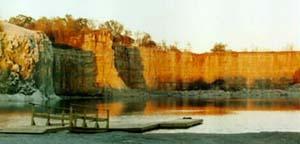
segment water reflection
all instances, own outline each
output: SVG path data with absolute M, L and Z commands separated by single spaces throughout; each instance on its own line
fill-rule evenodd
M 218 132 L 222 131 L 226 133 L 231 132 L 276 130 L 300 130 L 300 127 L 295 127 L 298 123 L 298 113 L 300 113 L 300 99 L 293 98 L 293 99 L 284 98 L 280 99 L 205 99 L 182 97 L 138 97 L 134 98 L 106 98 L 90 100 L 77 100 L 51 101 L 40 104 L 51 106 L 56 108 L 61 107 L 68 109 L 72 104 L 85 105 L 91 107 L 102 109 L 109 109 L 112 120 L 119 120 L 131 122 L 147 122 L 170 119 L 186 116 L 200 117 L 205 119 L 205 125 L 199 127 L 193 128 L 188 132 Z M 0 127 L 12 126 L 28 124 L 30 122 L 31 110 L 31 105 L 27 103 L 4 102 L 0 102 Z M 38 111 L 46 111 L 45 107 L 41 106 L 38 106 Z M 80 110 L 95 113 L 91 109 L 80 108 Z M 262 121 L 271 123 L 269 125 L 261 124 Z M 53 109 L 52 112 L 62 112 L 57 109 Z M 99 111 L 100 115 L 103 111 Z M 239 124 L 239 128 L 235 127 Z M 279 124 L 280 121 L 283 124 Z
M 232 113 L 236 111 L 291 111 L 300 110 L 300 99 L 224 99 L 220 100 L 212 99 L 197 99 L 179 98 L 175 99 L 167 98 L 166 100 L 156 99 L 147 101 L 146 106 L 144 110 L 144 115 L 148 115 L 160 113 L 169 114 L 176 114 L 176 115 L 180 114 L 185 115 L 185 114 L 192 115 L 219 115 L 228 114 Z
M 146 98 L 141 98 L 119 99 L 104 99 L 106 98 L 95 100 L 71 100 L 48 103 L 43 104 L 45 105 L 49 105 L 53 107 L 60 107 L 69 108 L 71 104 L 85 105 L 86 106 L 99 108 L 101 110 L 105 109 L 109 109 L 111 116 L 132 115 L 155 115 L 159 114 L 176 115 L 220 115 L 231 114 L 237 111 L 295 111 L 300 110 L 300 99 L 290 99 L 286 98 L 278 99 L 208 99 L 173 97 L 148 97 Z M 17 110 L 24 111 L 31 109 L 26 104 L 22 105 L 4 104 L 0 104 L 0 112 L 6 109 L 8 111 L 13 111 Z M 39 107 L 41 111 L 46 110 L 42 107 Z M 89 112 L 89 109 L 84 109 L 88 112 Z
M 158 114 L 181 115 L 221 115 L 233 113 L 236 111 L 293 111 L 300 110 L 300 99 L 234 99 L 205 99 L 189 98 L 167 97 L 150 97 L 146 98 L 134 98 L 123 100 L 125 99 L 109 99 L 85 100 L 71 100 L 52 102 L 48 102 L 41 104 L 56 107 L 63 107 L 67 109 L 73 104 L 83 105 L 91 107 L 96 107 L 100 109 L 109 109 L 112 116 L 129 115 L 154 115 Z M 21 113 L 30 112 L 30 105 L 25 103 L 0 102 L 0 113 Z M 41 111 L 46 111 L 45 107 L 40 106 L 39 109 Z

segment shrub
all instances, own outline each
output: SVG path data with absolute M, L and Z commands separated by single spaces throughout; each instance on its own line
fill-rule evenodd
M 234 91 L 242 90 L 243 89 L 247 87 L 246 80 L 244 77 L 228 77 L 230 78 L 226 78 L 225 81 L 225 90 Z
M 19 75 L 16 73 L 12 72 L 9 70 L 2 70 L 0 73 L 0 93 L 4 93 L 11 94 L 17 93 L 19 89 L 18 87 L 19 83 Z
M 0 93 L 5 94 L 10 94 L 21 93 L 25 95 L 30 95 L 34 93 L 35 92 L 35 88 L 34 81 L 32 80 L 25 80 L 20 77 L 18 73 L 12 72 L 9 70 L 1 70 L 0 73 Z
M 206 90 L 210 89 L 210 84 L 209 84 L 203 80 L 201 79 L 198 80 L 189 84 L 188 86 L 188 90 Z
M 292 85 L 293 84 L 293 80 L 291 79 L 289 79 L 285 77 L 280 77 L 282 78 L 277 79 L 273 85 L 274 88 L 279 89 L 285 89 Z
M 217 90 L 222 89 L 220 90 L 225 90 L 225 80 L 223 79 L 217 79 L 213 82 L 212 82 L 210 87 L 212 88 L 210 89 L 216 89 Z
M 269 89 L 273 87 L 272 82 L 270 79 L 258 79 L 254 81 L 254 88 L 257 89 Z

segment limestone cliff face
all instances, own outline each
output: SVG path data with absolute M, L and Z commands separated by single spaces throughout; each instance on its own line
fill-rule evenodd
M 258 84 L 263 83 L 287 83 L 299 81 L 300 57 L 300 52 L 238 52 L 212 53 L 196 54 L 188 52 L 182 52 L 174 50 L 163 50 L 153 47 L 146 47 L 132 48 L 121 46 L 113 46 L 109 31 L 103 29 L 100 30 L 76 35 L 61 39 L 57 39 L 55 43 L 64 43 L 81 49 L 87 51 L 91 51 L 95 54 L 96 64 L 96 84 L 98 87 L 125 88 L 141 88 L 169 90 L 173 90 L 196 89 L 204 83 L 210 84 L 219 83 L 219 80 L 224 80 L 234 85 L 234 83 L 244 83 L 248 87 L 253 87 Z
M 165 51 L 142 47 L 140 48 L 143 66 L 144 66 L 144 76 L 148 87 L 155 89 L 187 89 L 199 81 L 202 81 L 208 83 L 212 83 L 219 79 L 226 80 L 235 81 L 242 78 L 248 87 L 252 87 L 262 80 L 266 81 L 267 79 L 271 83 L 283 83 L 286 81 L 293 82 L 297 82 L 300 68 L 300 52 L 235 52 L 217 53 L 195 54 L 185 52 L 171 51 Z
M 69 96 L 74 95 L 85 95 L 83 96 L 92 95 L 97 95 L 97 90 L 95 86 L 96 74 L 96 70 L 95 55 L 91 52 L 73 49 L 63 49 L 62 46 L 55 46 L 54 50 L 53 48 L 54 54 L 53 71 L 54 89 L 56 94 L 59 95 Z
M 142 47 L 134 48 L 126 46 L 117 46 L 113 43 L 111 33 L 105 29 L 73 33 L 66 36 L 62 33 L 57 33 L 54 37 L 54 43 L 68 45 L 82 50 L 94 53 L 95 69 L 96 73 L 95 82 L 82 80 L 85 83 L 90 86 L 95 84 L 97 88 L 107 87 L 119 89 L 127 88 L 173 90 L 197 89 L 202 87 L 208 88 L 210 84 L 215 84 L 219 85 L 222 81 L 226 81 L 230 85 L 234 86 L 239 85 L 244 85 L 248 87 L 253 87 L 263 85 L 266 83 L 283 83 L 300 82 L 300 52 L 232 52 L 195 54 L 188 52 L 182 52 L 174 50 L 164 50 L 154 47 Z M 72 79 L 66 81 L 64 85 L 77 83 Z M 75 87 L 85 87 L 81 85 L 74 84 L 71 89 L 75 89 Z M 74 58 L 75 63 L 80 62 Z M 27 74 L 22 74 L 25 78 Z M 57 84 L 61 86 L 64 84 Z
M 227 53 L 219 53 L 205 54 L 201 55 L 206 58 L 205 59 L 203 67 L 204 71 L 203 72 L 203 77 L 205 80 L 210 82 L 214 80 L 219 78 L 234 77 L 245 77 L 248 85 L 253 84 L 255 80 L 262 79 L 270 79 L 271 81 L 275 81 L 281 78 L 293 79 L 293 78 L 296 73 L 296 71 L 300 69 L 300 52 L 244 52 L 236 53 L 238 52 L 231 53 Z
M 104 29 L 99 29 L 101 30 L 94 31 L 78 34 L 64 38 L 60 38 L 62 39 L 57 38 L 55 39 L 55 43 L 64 44 L 74 47 L 79 48 L 85 51 L 91 51 L 95 54 L 96 66 L 96 70 L 97 74 L 96 79 L 96 85 L 99 87 L 107 87 L 119 89 L 124 88 L 126 88 L 126 85 L 121 78 L 115 66 L 115 61 L 114 63 L 115 57 L 114 52 L 112 46 L 112 41 L 110 32 Z
M 190 83 L 192 83 L 203 78 L 203 71 L 204 57 L 190 53 L 186 52 L 172 51 L 173 50 L 164 51 L 160 49 L 154 48 L 141 47 L 139 49 L 141 54 L 142 62 L 144 69 L 144 75 L 146 82 L 147 86 L 151 89 L 163 89 L 168 90 L 177 89 L 179 90 L 188 88 Z
M 31 31 L 14 25 L 3 22 L 3 32 L 0 32 L 0 86 L 0 93 L 7 93 L 11 94 L 18 93 L 22 93 L 26 95 L 30 95 L 36 91 L 36 90 L 40 90 L 44 95 L 49 96 L 53 94 L 52 73 L 52 59 L 53 55 L 52 50 L 51 43 L 48 39 L 43 33 Z
M 114 58 L 115 66 L 117 70 L 120 77 L 126 85 L 127 87 L 135 89 L 145 89 L 146 85 L 144 75 L 144 67 L 139 48 L 128 48 L 124 46 L 115 46 L 113 47 L 114 53 Z

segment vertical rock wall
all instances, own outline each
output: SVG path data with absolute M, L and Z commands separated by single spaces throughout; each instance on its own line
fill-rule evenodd
M 179 90 L 201 88 L 199 85 L 211 84 L 221 80 L 232 81 L 231 83 L 241 82 L 245 82 L 248 87 L 253 87 L 257 83 L 265 82 L 280 83 L 283 81 L 300 81 L 296 72 L 300 70 L 300 60 L 299 58 L 300 52 L 233 52 L 196 54 L 188 52 L 182 52 L 174 50 L 164 50 L 154 47 L 148 47 L 130 48 L 122 46 L 113 46 L 109 31 L 102 29 L 102 30 L 76 35 L 59 41 L 86 51 L 91 51 L 95 54 L 97 75 L 96 80 L 96 84 L 99 88 L 106 87 L 119 89 L 124 88 L 142 88 L 169 90 Z
M 63 44 L 71 46 L 86 51 L 90 51 L 94 53 L 95 54 L 96 70 L 97 74 L 96 79 L 96 83 L 97 87 L 101 88 L 106 87 L 119 89 L 124 88 L 126 88 L 126 85 L 121 78 L 116 68 L 115 67 L 114 56 L 114 52 L 112 46 L 112 42 L 111 35 L 109 31 L 105 29 L 100 29 L 100 30 L 88 32 L 86 33 L 77 34 L 66 38 L 60 39 L 56 38 L 55 43 Z
M 53 89 L 52 77 L 51 73 L 52 67 L 52 61 L 53 55 L 52 50 L 51 43 L 47 37 L 43 33 L 31 31 L 11 24 L 3 22 L 3 32 L 0 32 L 0 93 L 5 93 L 12 94 L 21 93 L 25 95 L 30 95 L 38 90 L 47 97 L 49 97 L 54 94 Z
M 117 70 L 120 77 L 126 85 L 127 87 L 137 89 L 145 89 L 146 85 L 143 73 L 144 71 L 144 67 L 142 63 L 142 60 L 140 52 L 138 48 L 129 48 L 122 46 L 115 46 L 113 47 L 114 53 L 114 58 L 115 66 Z
M 97 95 L 97 90 L 95 86 L 96 84 L 96 69 L 95 56 L 92 52 L 84 51 L 77 49 L 62 49 L 63 45 L 59 48 L 59 46 L 55 46 L 54 51 L 53 75 L 55 93 L 58 95 L 70 96 L 71 95 L 80 95 L 84 96 L 91 95 Z
M 204 68 L 203 66 L 204 62 L 204 58 L 199 55 L 197 55 L 187 52 L 183 52 L 172 50 L 163 51 L 162 49 L 142 47 L 139 49 L 141 54 L 142 62 L 144 69 L 144 75 L 148 88 L 153 89 L 158 89 L 171 90 L 176 89 L 180 90 L 184 89 L 188 89 L 189 85 L 194 82 L 203 79 L 203 74 Z
M 207 84 L 216 83 L 220 80 L 234 81 L 235 82 L 244 81 L 248 87 L 252 87 L 257 83 L 266 83 L 264 82 L 280 83 L 283 81 L 288 81 L 299 82 L 300 60 L 300 52 L 238 52 L 212 53 L 196 54 L 188 52 L 182 52 L 174 50 L 164 50 L 154 47 L 148 47 L 130 48 L 122 46 L 113 46 L 111 33 L 105 29 L 100 30 L 78 33 L 65 37 L 61 34 L 54 38 L 54 43 L 68 45 L 86 51 L 92 52 L 95 56 L 95 65 L 96 72 L 95 85 L 99 88 L 108 87 L 117 89 L 132 88 L 142 88 L 170 90 L 180 90 L 189 89 L 195 86 L 207 83 Z M 88 79 L 85 83 L 92 85 Z M 68 83 L 73 83 L 74 81 L 70 79 Z
M 226 53 L 217 53 L 205 54 L 201 55 L 205 58 L 205 62 L 203 66 L 205 70 L 203 76 L 207 82 L 211 82 L 219 78 L 224 78 L 229 77 L 238 76 L 246 78 L 248 85 L 252 85 L 255 80 L 262 79 L 269 79 L 272 81 L 276 81 L 281 78 L 293 79 L 294 75 L 295 75 L 296 71 L 300 69 L 300 52 L 230 52 Z
M 235 81 L 238 79 L 243 79 L 248 87 L 252 87 L 259 82 L 264 81 L 277 84 L 289 82 L 297 82 L 300 68 L 300 52 L 235 52 L 215 53 L 195 54 L 186 52 L 182 52 L 167 50 L 169 51 L 158 50 L 154 48 L 148 48 L 142 47 L 140 48 L 142 60 L 144 67 L 144 76 L 148 87 L 155 89 L 187 89 L 193 85 L 202 82 L 209 83 L 213 83 L 218 80 L 222 79 L 223 80 Z

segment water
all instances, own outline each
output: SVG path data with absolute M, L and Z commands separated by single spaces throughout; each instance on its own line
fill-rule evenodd
M 68 108 L 71 102 L 73 104 L 87 105 L 91 107 L 97 107 L 101 109 L 109 108 L 112 121 L 121 121 L 127 123 L 145 123 L 157 121 L 172 120 L 186 116 L 190 116 L 194 118 L 200 118 L 204 119 L 204 124 L 187 129 L 177 130 L 161 130 L 151 131 L 151 133 L 174 133 L 181 132 L 204 133 L 238 133 L 255 132 L 270 131 L 293 132 L 300 132 L 300 99 L 293 98 L 291 99 L 286 98 L 276 99 L 207 99 L 193 98 L 171 97 L 142 97 L 132 98 L 105 98 L 97 100 L 80 100 L 48 102 L 48 104 L 55 107 L 63 107 Z M 28 125 L 30 122 L 31 109 L 29 104 L 24 103 L 6 102 L 0 102 L 0 127 L 12 127 L 24 125 Z M 39 110 L 43 111 L 45 109 L 41 108 Z M 101 115 L 102 111 L 98 111 Z M 92 113 L 92 111 L 87 112 Z

